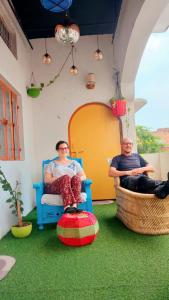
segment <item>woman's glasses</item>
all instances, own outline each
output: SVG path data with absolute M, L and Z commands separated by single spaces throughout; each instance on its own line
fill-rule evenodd
M 61 147 L 57 149 L 63 151 L 69 149 L 69 147 Z

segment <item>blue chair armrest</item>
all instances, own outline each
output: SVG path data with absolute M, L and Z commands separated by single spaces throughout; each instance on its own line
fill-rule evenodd
M 84 184 L 85 186 L 90 185 L 92 184 L 92 180 L 90 179 L 86 179 L 84 182 Z
M 92 180 L 90 179 L 86 179 L 86 180 L 82 182 L 82 186 L 84 191 L 87 195 L 86 210 L 90 212 L 94 211 L 93 210 L 92 205 L 92 198 L 90 184 L 91 186 Z
M 83 181 L 82 182 L 82 191 L 87 193 L 87 190 L 90 189 L 90 184 L 91 186 L 92 180 L 91 179 L 87 179 Z
M 37 191 L 41 192 L 43 194 L 44 187 L 44 183 L 42 182 L 37 182 L 33 184 L 33 188 Z
M 44 183 L 42 182 L 38 182 L 33 184 L 33 188 L 35 189 L 36 193 L 36 201 L 37 205 L 39 203 L 41 203 L 41 198 L 43 194 L 44 188 Z

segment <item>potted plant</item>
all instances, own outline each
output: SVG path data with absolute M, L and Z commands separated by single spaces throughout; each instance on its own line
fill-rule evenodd
M 113 115 L 116 117 L 124 116 L 126 113 L 126 100 L 123 96 L 122 97 L 120 84 L 119 80 L 119 76 L 120 74 L 117 70 L 114 75 L 115 87 L 115 96 L 110 99 L 109 102 L 110 102 Z
M 44 83 L 40 83 L 40 86 L 37 85 L 35 79 L 33 72 L 32 72 L 30 80 L 30 84 L 29 85 L 26 89 L 27 89 L 27 95 L 33 98 L 37 98 L 40 94 L 40 93 L 44 87 Z
M 9 208 L 12 209 L 12 214 L 14 214 L 17 216 L 18 220 L 18 224 L 11 227 L 11 231 L 14 236 L 18 238 L 22 238 L 26 237 L 31 234 L 32 228 L 32 223 L 30 222 L 23 222 L 22 217 L 23 207 L 23 203 L 21 199 L 21 197 L 22 193 L 19 191 L 19 187 L 20 185 L 19 181 L 16 181 L 16 185 L 14 189 L 11 186 L 11 185 L 5 176 L 1 168 L 0 169 L 0 182 L 3 190 L 9 192 L 10 195 L 6 202 L 10 204 Z
M 31 83 L 30 87 L 27 87 L 27 95 L 33 98 L 37 98 L 40 94 L 40 93 L 42 90 L 44 86 L 43 82 L 42 84 L 41 82 L 40 87 L 35 85 L 34 83 Z

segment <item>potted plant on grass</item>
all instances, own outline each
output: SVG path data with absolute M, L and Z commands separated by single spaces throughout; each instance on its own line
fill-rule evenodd
M 5 176 L 1 168 L 0 169 L 0 183 L 2 187 L 3 190 L 9 192 L 10 195 L 6 202 L 10 204 L 9 208 L 12 209 L 12 214 L 14 214 L 17 216 L 18 220 L 18 224 L 11 227 L 11 231 L 14 236 L 18 238 L 22 238 L 26 237 L 31 234 L 32 228 L 32 223 L 30 222 L 23 222 L 22 217 L 23 207 L 23 203 L 21 199 L 20 199 L 22 194 L 19 190 L 20 183 L 18 182 L 20 181 L 16 181 L 16 185 L 14 189 L 11 186 L 11 185 Z
M 120 73 L 117 70 L 114 75 L 115 87 L 115 96 L 110 99 L 109 102 L 110 102 L 113 115 L 116 117 L 124 116 L 126 113 L 126 99 L 122 96 L 121 89 L 120 85 L 119 78 Z

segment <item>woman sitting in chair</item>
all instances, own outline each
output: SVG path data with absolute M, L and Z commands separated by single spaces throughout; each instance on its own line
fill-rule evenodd
M 77 208 L 78 203 L 82 202 L 81 195 L 80 196 L 81 190 L 81 182 L 87 178 L 81 166 L 77 161 L 68 159 L 69 150 L 68 143 L 64 141 L 59 141 L 56 145 L 56 150 L 58 154 L 58 159 L 53 161 L 46 167 L 44 179 L 45 183 L 45 193 L 52 194 L 59 194 L 63 197 L 64 211 L 66 213 L 71 213 L 80 212 L 81 210 Z

